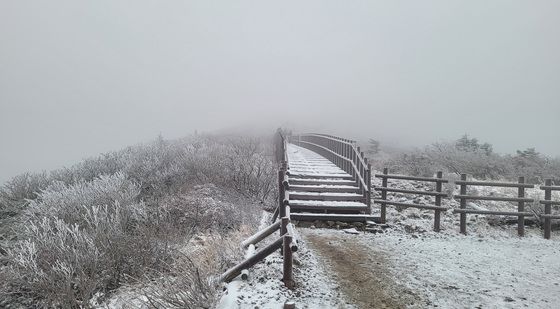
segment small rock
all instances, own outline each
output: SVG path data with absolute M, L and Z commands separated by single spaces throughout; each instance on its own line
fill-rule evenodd
M 360 232 L 358 232 L 355 228 L 351 228 L 350 229 L 346 229 L 342 230 L 346 233 L 351 234 L 360 234 Z

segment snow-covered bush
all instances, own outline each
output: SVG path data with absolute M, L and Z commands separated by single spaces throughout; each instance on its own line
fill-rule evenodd
M 180 140 L 168 141 L 161 138 L 151 143 L 131 147 L 84 161 L 73 166 L 49 173 L 25 174 L 14 178 L 0 189 L 0 210 L 14 209 L 14 221 L 1 229 L 12 231 L 9 245 L 1 248 L 0 254 L 8 251 L 6 258 L 0 257 L 0 307 L 11 302 L 26 306 L 62 307 L 66 308 L 86 306 L 92 295 L 104 295 L 132 278 L 152 277 L 161 272 L 169 272 L 174 265 L 170 249 L 194 233 L 202 231 L 218 234 L 229 234 L 238 230 L 240 226 L 255 226 L 260 210 L 254 203 L 238 203 L 232 195 L 220 196 L 222 191 L 236 191 L 253 200 L 265 202 L 274 196 L 275 170 L 268 141 L 238 137 L 197 136 Z M 209 294 L 213 293 L 214 287 L 203 287 Z M 197 189 L 196 184 L 214 183 Z
M 29 301 L 49 307 L 79 307 L 97 291 L 104 291 L 117 287 L 129 277 L 136 277 L 151 269 L 157 269 L 168 259 L 167 245 L 161 242 L 150 221 L 149 212 L 145 204 L 135 201 L 139 191 L 138 186 L 126 179 L 123 174 L 119 173 L 111 176 L 104 176 L 89 182 L 82 182 L 69 186 L 56 182 L 40 193 L 37 199 L 32 201 L 27 211 L 29 220 L 21 231 L 22 239 L 8 254 L 9 267 L 4 269 L 0 275 L 10 295 L 22 295 Z

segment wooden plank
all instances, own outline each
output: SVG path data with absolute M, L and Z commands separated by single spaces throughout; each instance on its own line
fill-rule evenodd
M 222 274 L 219 279 L 220 282 L 229 282 L 241 274 L 242 270 L 247 269 L 253 266 L 274 252 L 282 247 L 283 242 L 283 238 L 280 237 L 262 249 L 256 252 L 254 255 L 231 268 Z
M 256 244 L 273 233 L 280 228 L 281 222 L 282 221 L 276 221 L 276 222 L 272 224 L 260 231 L 256 233 L 241 243 L 242 247 L 245 248 L 252 244 Z
M 529 212 L 518 212 L 496 211 L 487 210 L 465 209 L 454 209 L 453 211 L 454 213 L 467 214 L 477 214 L 494 215 L 515 216 L 534 216 L 534 214 Z
M 538 202 L 541 204 L 548 205 L 560 205 L 560 201 L 543 200 L 542 200 Z
M 410 203 L 398 202 L 390 201 L 388 200 L 374 199 L 375 204 L 376 203 L 383 203 L 387 205 L 397 206 L 404 207 L 409 207 L 421 209 L 436 210 L 447 211 L 445 210 L 450 209 L 447 207 L 431 205 L 426 205 Z
M 294 177 L 299 178 L 322 179 L 333 179 L 350 180 L 354 180 L 352 176 L 347 174 L 329 174 L 325 173 L 323 174 L 315 173 L 317 174 L 310 173 L 306 173 L 290 172 L 289 170 L 288 174 L 290 178 Z
M 461 185 L 462 184 L 466 185 L 483 186 L 504 187 L 517 187 L 530 188 L 534 188 L 534 185 L 530 184 L 511 183 L 505 182 L 490 182 L 474 181 L 458 180 L 460 181 L 455 181 L 455 184 Z
M 560 191 L 560 186 L 555 186 L 549 185 L 551 186 L 544 185 L 546 186 L 540 186 L 540 189 L 543 190 Z
M 324 179 L 304 178 L 289 178 L 289 184 L 292 185 L 356 185 L 356 182 L 353 180 L 334 180 Z
M 498 201 L 509 202 L 534 202 L 534 199 L 528 198 L 523 198 L 515 197 L 517 198 L 508 197 L 504 197 L 482 196 L 476 196 L 464 195 L 460 194 L 462 195 L 455 195 L 454 197 L 455 199 L 476 200 Z
M 353 222 L 359 222 L 372 221 L 380 223 L 380 217 L 370 215 L 354 214 L 323 214 L 317 213 L 319 214 L 303 213 L 292 213 L 292 220 L 299 221 L 330 221 Z
M 292 185 L 291 187 L 290 185 L 290 190 L 294 191 L 303 192 L 323 192 L 344 193 L 359 193 L 360 189 L 356 187 L 347 188 L 343 187 L 334 187 L 330 186 L 324 187 L 312 187 L 306 186 Z
M 290 206 L 293 211 L 350 211 L 354 212 L 363 211 L 367 211 L 368 209 L 367 205 L 359 206 L 348 206 L 326 205 L 314 205 L 299 204 L 295 205 Z M 293 212 L 292 215 L 294 214 Z
M 417 195 L 436 196 L 445 197 L 448 195 L 446 194 L 441 192 L 431 191 L 409 190 L 402 189 L 383 187 L 374 187 L 374 190 L 379 191 L 383 191 L 399 193 L 413 194 Z M 441 185 L 441 182 L 437 182 L 440 183 Z
M 417 181 L 432 182 L 436 182 L 447 183 L 448 181 L 449 180 L 429 177 L 424 177 L 408 176 L 404 175 L 388 174 L 375 174 L 376 179 L 377 178 L 388 179 L 397 179 L 406 180 Z
M 293 200 L 305 200 L 328 201 L 364 201 L 364 197 L 360 195 L 318 195 L 308 194 L 290 193 L 290 198 Z
M 560 215 L 547 214 L 543 214 L 542 216 L 541 214 L 541 217 L 551 219 L 560 219 Z

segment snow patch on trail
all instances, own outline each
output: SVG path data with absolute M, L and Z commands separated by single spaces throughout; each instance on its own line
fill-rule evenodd
M 283 259 L 279 252 L 275 252 L 250 269 L 248 281 L 242 281 L 239 277 L 228 284 L 226 294 L 217 308 L 221 309 L 248 308 L 282 308 L 285 302 L 290 301 L 295 302 L 297 308 L 319 309 L 324 308 L 346 308 L 351 309 L 356 307 L 348 303 L 340 292 L 340 288 L 334 280 L 329 277 L 315 255 L 308 248 L 305 242 L 300 239 L 298 250 L 293 257 L 298 261 L 294 263 L 294 278 L 296 282 L 296 288 L 292 290 L 287 289 L 281 280 L 282 276 Z M 276 238 L 276 232 L 259 245 L 262 246 Z

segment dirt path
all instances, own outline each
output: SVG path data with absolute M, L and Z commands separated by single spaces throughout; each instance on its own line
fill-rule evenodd
M 395 283 L 389 270 L 390 266 L 384 253 L 361 246 L 354 238 L 360 235 L 344 234 L 338 231 L 328 231 L 308 229 L 299 229 L 300 233 L 314 252 L 318 255 L 320 260 L 324 263 L 326 271 L 336 278 L 344 294 L 359 308 L 412 308 L 419 307 L 422 302 L 421 298 L 406 288 Z

